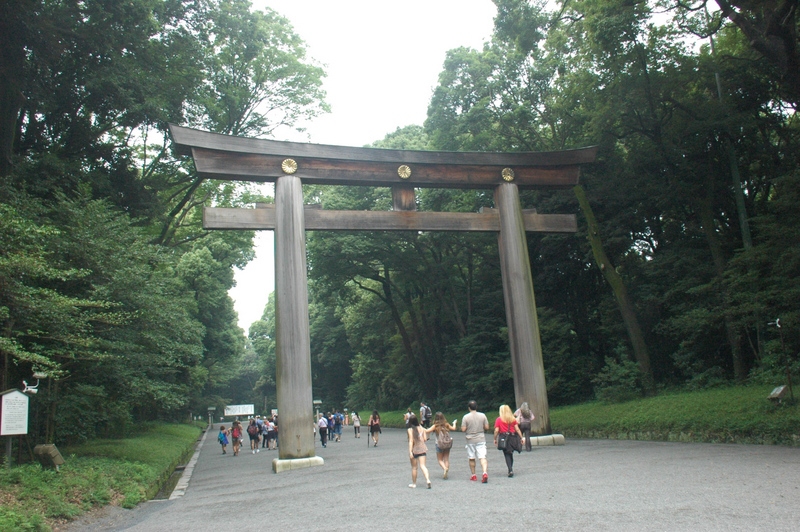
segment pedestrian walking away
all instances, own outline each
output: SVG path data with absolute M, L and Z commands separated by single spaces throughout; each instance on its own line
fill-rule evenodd
M 233 422 L 232 427 L 230 432 L 233 451 L 234 456 L 238 456 L 241 447 L 243 434 L 243 428 L 241 423 L 238 419 Z
M 247 429 L 247 432 L 249 437 L 252 454 L 256 454 L 260 451 L 259 447 L 260 431 L 256 419 L 251 419 Z
M 334 426 L 334 431 L 336 442 L 341 442 L 342 426 L 344 421 L 344 417 L 342 413 L 336 410 L 333 416 Z
M 360 438 L 361 419 L 357 411 L 353 411 L 351 415 L 352 419 L 353 426 L 354 428 L 355 438 Z
M 377 447 L 381 431 L 380 426 L 380 416 L 377 410 L 373 410 L 373 412 L 368 421 L 369 431 L 372 438 L 373 443 L 373 447 Z
M 227 454 L 226 448 L 229 442 L 228 437 L 228 432 L 223 424 L 220 428 L 218 435 L 218 440 L 221 446 L 222 450 L 222 454 Z
M 327 447 L 327 441 L 328 421 L 325 415 L 320 414 L 320 416 L 317 424 L 319 431 L 320 436 L 320 440 L 322 447 Z
M 260 436 L 261 448 L 264 449 L 268 447 L 268 437 L 269 423 L 266 417 L 262 420 L 259 415 L 257 418 L 257 422 L 260 430 L 259 434 Z
M 470 481 L 477 481 L 476 468 L 476 460 L 480 462 L 482 470 L 482 475 L 481 479 L 482 483 L 488 483 L 488 464 L 486 456 L 485 431 L 489 430 L 489 423 L 484 413 L 477 411 L 477 405 L 476 401 L 472 400 L 468 404 L 469 412 L 463 417 L 461 431 L 465 433 L 466 441 L 466 447 L 471 475 Z
M 436 437 L 435 447 L 437 455 L 438 462 L 443 471 L 443 479 L 448 479 L 450 464 L 449 458 L 453 440 L 450 431 L 456 431 L 457 420 L 453 421 L 452 425 L 448 423 L 442 412 L 436 412 L 434 417 L 433 424 L 430 428 L 425 429 L 426 433 L 434 432 Z
M 522 438 L 526 451 L 530 452 L 532 448 L 531 439 L 531 431 L 532 421 L 536 418 L 530 409 L 527 402 L 523 402 L 519 409 L 514 414 L 515 417 L 520 426 L 520 430 L 524 436 Z
M 266 437 L 267 441 L 267 450 L 276 450 L 277 440 L 277 427 L 271 419 L 267 419 L 265 423 L 267 427 L 267 433 Z
M 429 406 L 425 403 L 421 401 L 420 414 L 420 418 L 422 426 L 426 429 L 430 427 L 432 416 L 432 412 Z
M 522 433 L 516 419 L 508 405 L 501 405 L 499 409 L 499 415 L 495 422 L 494 433 L 494 442 L 496 447 L 503 452 L 508 471 L 508 477 L 514 477 L 513 466 L 513 451 L 521 452 L 521 445 Z
M 431 484 L 428 470 L 426 464 L 427 447 L 425 441 L 427 438 L 427 433 L 424 428 L 420 426 L 419 420 L 416 416 L 412 416 L 409 420 L 409 428 L 407 429 L 408 439 L 408 449 L 411 466 L 412 482 L 408 488 L 416 488 L 416 482 L 418 473 L 418 469 L 421 469 L 426 481 L 427 489 L 431 489 Z

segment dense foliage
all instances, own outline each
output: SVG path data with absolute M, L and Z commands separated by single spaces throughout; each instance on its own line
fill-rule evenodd
M 561 3 L 554 12 L 543 1 L 499 0 L 494 37 L 482 50 L 460 49 L 449 51 L 423 127 L 400 128 L 374 147 L 482 151 L 540 151 L 599 145 L 598 162 L 584 169 L 581 186 L 569 191 L 524 192 L 523 206 L 544 213 L 580 213 L 578 236 L 528 235 L 551 406 L 597 398 L 615 402 L 673 386 L 701 388 L 737 381 L 785 384 L 788 371 L 798 382 L 800 252 L 796 203 L 800 189 L 796 72 L 782 68 L 796 56 L 798 18 L 787 2 L 768 2 L 757 9 L 749 3 L 591 0 Z M 487 235 L 433 234 L 317 234 L 309 236 L 308 248 L 314 303 L 336 307 L 325 314 L 337 318 L 323 336 L 328 341 L 345 336 L 352 351 L 347 399 L 351 404 L 400 409 L 423 398 L 447 409 L 472 397 L 489 404 L 514 401 L 495 237 Z M 307 197 L 326 208 L 391 209 L 389 190 L 307 189 Z M 491 191 L 418 190 L 418 210 L 474 211 L 494 205 Z M 326 375 L 346 370 L 327 365 Z M 341 401 L 332 387 L 330 403 Z
M 69 443 L 99 436 L 120 436 L 132 421 L 185 418 L 191 413 L 205 415 L 206 408 L 232 402 L 239 387 L 232 386 L 249 352 L 228 292 L 234 283 L 233 267 L 242 267 L 253 257 L 252 232 L 209 233 L 201 228 L 201 205 L 236 206 L 263 200 L 257 189 L 231 183 L 210 183 L 197 176 L 189 162 L 173 156 L 165 129 L 170 121 L 227 134 L 268 135 L 326 110 L 321 84 L 324 71 L 305 55 L 305 46 L 286 20 L 273 11 L 253 12 L 248 0 L 211 0 L 195 2 L 160 0 L 60 2 L 24 0 L 3 3 L 0 9 L 2 167 L 0 171 L 0 360 L 3 389 L 20 388 L 22 379 L 34 384 L 33 372 L 46 374 L 32 403 L 30 440 Z

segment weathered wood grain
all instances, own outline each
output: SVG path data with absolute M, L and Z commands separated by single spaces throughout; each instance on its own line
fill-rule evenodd
M 518 188 L 512 184 L 503 184 L 496 188 L 495 199 L 500 219 L 500 230 L 498 237 L 502 278 L 513 372 L 516 404 L 527 402 L 535 416 L 532 426 L 532 434 L 551 434 L 547 392 L 535 299 L 522 211 L 520 207 Z
M 392 187 L 393 210 L 398 211 L 416 211 L 416 198 L 415 189 L 409 185 L 396 185 Z
M 306 230 L 351 231 L 369 230 L 376 231 L 455 231 L 500 232 L 500 220 L 498 211 L 493 209 L 480 213 L 463 213 L 408 211 L 342 211 L 324 210 L 307 205 L 304 210 L 305 224 Z M 271 206 L 266 208 L 252 209 L 224 208 L 203 208 L 203 228 L 210 229 L 270 230 L 275 229 L 275 208 Z M 578 230 L 576 216 L 572 214 L 541 214 L 523 211 L 523 222 L 526 231 L 550 233 L 573 233 Z
M 255 209 L 255 211 L 274 211 L 275 218 L 276 366 L 277 401 L 280 420 L 280 459 L 306 458 L 315 456 L 314 433 L 309 429 L 313 416 L 312 391 L 305 235 L 302 188 L 299 178 L 286 175 L 277 181 L 275 191 L 276 208 L 272 209 Z
M 192 148 L 202 148 L 243 154 L 247 153 L 278 156 L 282 158 L 295 157 L 349 161 L 376 162 L 387 162 L 399 164 L 442 164 L 465 165 L 521 166 L 551 166 L 578 165 L 594 162 L 598 147 L 593 147 L 547 152 L 520 152 L 510 153 L 488 152 L 458 152 L 403 150 L 353 147 L 280 141 L 240 137 L 220 134 L 170 124 L 169 128 L 176 150 L 182 155 L 190 155 Z
M 595 161 L 597 147 L 551 152 L 497 153 L 485 152 L 448 152 L 376 149 L 285 142 L 220 135 L 171 125 L 170 130 L 178 153 L 192 154 L 198 174 L 210 179 L 244 180 L 270 183 L 285 174 L 281 166 L 285 159 L 292 158 L 298 165 L 295 175 L 308 184 L 331 184 L 365 186 L 395 186 L 459 188 L 490 188 L 505 182 L 502 176 L 503 168 L 511 168 L 514 173 L 513 183 L 522 188 L 545 187 L 571 187 L 579 183 L 580 165 Z M 401 164 L 410 167 L 410 176 L 405 180 L 397 173 Z

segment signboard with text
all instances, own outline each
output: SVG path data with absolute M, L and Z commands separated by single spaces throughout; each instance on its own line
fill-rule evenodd
M 225 407 L 224 414 L 226 416 L 250 416 L 254 415 L 254 404 L 250 404 L 246 405 L 228 405 Z
M 0 405 L 0 436 L 20 435 L 24 435 L 28 433 L 28 421 L 29 397 L 18 390 L 13 389 L 2 393 L 2 401 Z

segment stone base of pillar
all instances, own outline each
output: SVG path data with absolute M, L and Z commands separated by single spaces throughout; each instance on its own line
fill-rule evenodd
M 324 465 L 324 461 L 322 457 L 314 457 L 291 459 L 282 459 L 276 458 L 272 460 L 272 468 L 274 473 L 278 473 L 286 471 Z
M 552 435 L 535 436 L 531 436 L 531 446 L 556 446 L 565 444 L 565 437 L 561 434 L 550 434 Z

